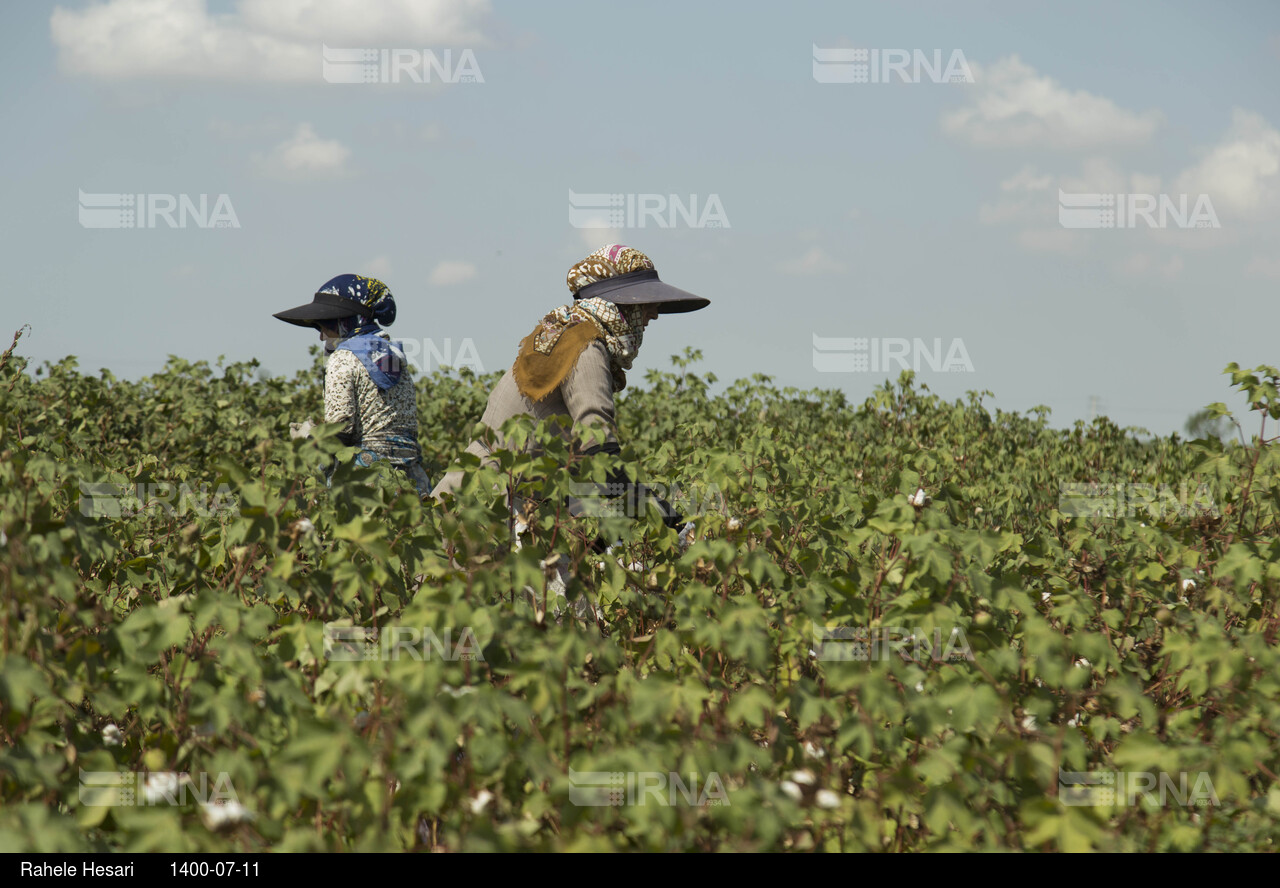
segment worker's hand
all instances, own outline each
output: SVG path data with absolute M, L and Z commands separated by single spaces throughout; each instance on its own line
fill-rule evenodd
M 695 528 L 694 522 L 690 521 L 685 524 L 678 533 L 678 540 L 682 552 L 687 550 L 693 541 L 693 535 Z

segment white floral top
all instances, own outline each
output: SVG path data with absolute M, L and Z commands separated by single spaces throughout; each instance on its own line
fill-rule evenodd
M 357 356 L 349 351 L 339 348 L 327 359 L 325 385 L 325 422 L 344 422 L 342 436 L 345 441 L 376 452 L 400 449 L 381 447 L 380 443 L 392 438 L 408 439 L 416 444 L 418 429 L 415 386 L 407 367 L 397 384 L 385 390 L 379 390 Z

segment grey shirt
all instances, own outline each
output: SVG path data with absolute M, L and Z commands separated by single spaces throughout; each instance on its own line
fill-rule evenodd
M 560 385 L 539 402 L 534 402 L 520 393 L 510 368 L 505 373 L 492 392 L 481 420 L 489 428 L 497 430 L 510 418 L 521 415 L 529 415 L 540 421 L 556 416 L 568 416 L 573 425 L 562 433 L 567 441 L 582 440 L 580 430 L 589 427 L 603 428 L 605 432 L 604 442 L 617 443 L 613 386 L 608 353 L 603 341 L 595 340 L 588 345 L 579 356 L 574 368 Z M 445 475 L 432 493 L 437 498 L 446 493 L 455 494 L 465 475 L 460 469 Z M 479 440 L 472 442 L 466 451 L 484 460 L 489 456 L 489 448 Z M 498 433 L 499 446 L 506 447 Z

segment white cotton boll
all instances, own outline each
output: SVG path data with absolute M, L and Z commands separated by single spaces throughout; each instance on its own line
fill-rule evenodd
M 494 797 L 490 791 L 486 790 L 481 790 L 469 803 L 469 808 L 472 814 L 480 814 L 485 810 Z
M 626 566 L 629 571 L 636 572 L 642 572 L 645 568 L 642 562 L 635 561 L 637 562 L 632 562 Z
M 237 801 L 231 800 L 220 804 L 208 803 L 201 803 L 201 813 L 206 826 L 213 831 L 227 826 L 253 819 L 254 815 Z
M 726 528 L 730 531 L 737 531 L 741 529 L 742 525 L 741 521 L 737 518 L 730 517 L 726 523 Z
M 222 805 L 204 805 L 200 808 L 203 821 L 210 830 L 217 830 L 227 824 L 227 819 L 223 810 L 226 807 Z
M 1033 731 L 1037 729 L 1037 720 L 1035 715 L 1029 715 L 1024 716 L 1020 723 L 1023 730 L 1028 731 Z
M 1086 658 L 1081 657 L 1075 661 L 1074 665 L 1079 668 L 1087 668 L 1092 666 L 1091 662 Z
M 831 810 L 839 807 L 840 801 L 839 797 L 834 791 L 827 789 L 820 789 L 815 796 L 815 804 L 820 808 Z
M 144 783 L 142 795 L 149 805 L 165 800 L 176 800 L 181 781 L 179 773 L 173 772 L 154 772 L 148 774 Z
M 1041 597 L 1042 601 L 1048 603 L 1051 599 L 1051 593 L 1048 591 L 1043 592 Z
M 914 687 L 915 691 L 918 693 L 923 693 L 924 687 L 923 681 L 918 681 Z
M 802 749 L 805 755 L 811 758 L 818 759 L 826 758 L 826 752 L 820 747 L 815 744 L 811 741 L 807 741 L 803 744 Z
M 110 747 L 120 746 L 124 738 L 123 731 L 113 723 L 103 727 L 101 734 L 104 745 Z
M 918 488 L 914 495 L 910 499 L 911 504 L 917 507 L 921 507 L 925 505 L 927 497 L 923 488 Z
M 1192 590 L 1196 589 L 1196 583 L 1191 579 L 1187 578 L 1182 580 L 1182 590 L 1185 591 Z
M 304 517 L 298 521 L 297 528 L 300 533 L 308 534 L 313 532 L 315 528 L 313 522 L 309 519 Z
M 800 785 L 813 785 L 815 781 L 814 775 L 806 769 L 794 771 L 789 777 L 790 781 Z
M 791 781 L 783 781 L 780 785 L 781 791 L 786 795 L 796 801 L 800 801 L 803 794 L 801 788 L 795 783 Z

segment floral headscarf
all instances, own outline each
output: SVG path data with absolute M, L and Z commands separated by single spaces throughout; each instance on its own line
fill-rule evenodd
M 381 326 L 390 326 L 396 318 L 396 303 L 387 285 L 380 280 L 353 274 L 343 274 L 323 284 L 317 292 L 340 296 L 360 303 L 369 309 L 368 313 L 359 313 L 347 318 L 338 319 L 333 325 L 339 332 L 339 342 L 353 336 L 381 332 Z M 326 351 L 332 350 L 326 342 Z
M 625 387 L 625 371 L 630 369 L 642 343 L 644 307 L 637 305 L 619 306 L 603 298 L 587 298 L 555 309 L 543 318 L 534 343 L 535 351 L 548 356 L 564 331 L 575 323 L 592 322 L 602 333 L 608 351 L 616 391 Z M 567 283 L 571 292 L 576 295 L 581 288 L 593 283 L 633 271 L 654 268 L 652 261 L 639 251 L 624 245 L 608 244 L 574 265 L 567 274 Z

